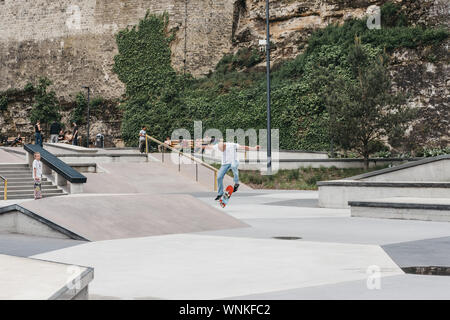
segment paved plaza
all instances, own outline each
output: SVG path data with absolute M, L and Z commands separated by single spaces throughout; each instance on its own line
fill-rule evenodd
M 35 201 L 0 201 L 0 208 L 15 203 L 84 237 L 87 241 L 12 233 L 0 233 L 0 254 L 93 268 L 95 275 L 89 286 L 90 299 L 450 299 L 450 276 L 406 274 L 401 268 L 421 266 L 450 266 L 450 223 L 438 222 L 351 217 L 349 209 L 319 208 L 317 191 L 252 190 L 245 187 L 233 196 L 228 207 L 222 209 L 213 199 L 215 194 L 206 187 L 156 162 L 140 163 L 115 163 L 101 164 L 99 173 L 86 173 L 88 180 L 84 194 L 67 195 Z M 53 281 L 51 275 L 44 275 L 42 281 Z

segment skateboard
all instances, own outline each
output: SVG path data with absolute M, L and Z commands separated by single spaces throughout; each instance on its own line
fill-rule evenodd
M 227 186 L 224 193 L 221 198 L 219 202 L 221 207 L 223 208 L 227 205 L 230 198 L 232 194 L 234 189 L 233 186 L 229 185 L 230 186 Z
M 34 198 L 37 199 L 41 199 L 42 197 L 41 187 L 41 183 L 39 182 L 35 182 L 34 185 Z

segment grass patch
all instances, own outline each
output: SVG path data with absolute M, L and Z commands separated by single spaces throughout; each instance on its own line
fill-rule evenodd
M 279 170 L 276 174 L 268 176 L 262 174 L 257 170 L 240 170 L 239 175 L 240 181 L 255 189 L 272 189 L 295 190 L 318 190 L 317 182 L 322 181 L 341 179 L 385 168 L 387 166 L 379 166 L 368 170 L 360 168 L 339 169 L 335 167 L 327 168 L 323 167 L 319 168 L 310 168 L 312 167 L 289 170 Z M 218 168 L 221 166 L 214 163 L 214 167 Z M 226 174 L 233 176 L 232 172 L 230 171 Z

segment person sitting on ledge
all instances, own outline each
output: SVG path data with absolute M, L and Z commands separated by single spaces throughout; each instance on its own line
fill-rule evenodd
M 11 147 L 13 147 L 17 145 L 18 144 L 22 144 L 23 140 L 20 133 L 19 133 L 17 137 L 11 142 Z

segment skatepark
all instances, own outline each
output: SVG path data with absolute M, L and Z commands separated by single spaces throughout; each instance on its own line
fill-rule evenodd
M 449 299 L 450 278 L 446 276 L 414 274 L 410 271 L 422 267 L 449 268 L 450 231 L 448 217 L 448 193 L 430 195 L 424 191 L 422 201 L 404 197 L 404 202 L 422 204 L 420 216 L 389 216 L 361 205 L 356 213 L 353 202 L 371 200 L 367 198 L 349 198 L 351 206 L 323 205 L 329 196 L 320 191 L 255 190 L 243 185 L 233 196 L 228 206 L 223 209 L 214 200 L 214 172 L 197 163 L 176 163 L 162 160 L 162 154 L 140 154 L 135 150 L 94 150 L 75 147 L 58 148 L 46 144 L 45 149 L 78 171 L 87 181 L 74 193 L 70 181 L 57 177 L 63 174 L 48 164 L 47 176 L 50 189 L 49 196 L 37 201 L 30 199 L 13 199 L 0 201 L 0 254 L 2 273 L 0 295 L 1 299 Z M 422 165 L 406 164 L 406 170 L 411 169 L 415 172 L 402 175 L 402 168 L 337 182 L 345 193 L 345 183 L 382 183 L 408 180 L 416 188 L 422 187 L 419 183 L 438 184 L 445 189 L 450 180 L 440 173 L 449 162 L 446 157 L 427 161 Z M 27 165 L 27 151 L 19 148 L 0 148 L 0 167 L 12 176 L 8 193 L 21 195 L 22 183 L 14 190 L 13 165 Z M 419 173 L 437 170 L 433 181 L 423 181 Z M 446 219 L 426 218 L 427 213 L 434 217 L 436 210 Z M 397 201 L 406 195 L 390 193 Z M 79 286 L 68 286 L 74 276 Z M 233 182 L 228 176 L 225 185 Z

